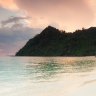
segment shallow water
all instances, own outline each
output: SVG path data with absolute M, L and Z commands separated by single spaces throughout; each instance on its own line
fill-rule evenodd
M 96 96 L 96 57 L 0 57 L 0 96 Z

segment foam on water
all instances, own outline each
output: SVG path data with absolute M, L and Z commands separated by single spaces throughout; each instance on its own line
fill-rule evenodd
M 96 86 L 96 58 L 94 57 L 1 57 L 0 60 L 0 96 L 96 96 L 96 90 L 95 92 Z

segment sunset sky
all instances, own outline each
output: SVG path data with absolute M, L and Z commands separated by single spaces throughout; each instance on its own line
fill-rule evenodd
M 40 33 L 46 26 L 51 25 L 62 30 L 66 30 L 68 32 L 73 31 L 77 29 L 81 29 L 82 27 L 87 28 L 92 26 L 96 26 L 96 0 L 0 0 L 0 55 L 14 55 L 16 51 L 17 51 L 31 38 L 38 33 Z

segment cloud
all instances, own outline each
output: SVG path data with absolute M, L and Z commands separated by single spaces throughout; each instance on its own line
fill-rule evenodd
M 18 8 L 14 2 L 14 0 L 0 0 L 0 5 L 1 7 L 13 10 L 17 10 Z
M 0 55 L 15 55 L 15 54 L 19 49 L 23 47 L 28 40 L 40 32 L 41 32 L 41 29 L 37 28 L 33 28 L 25 27 L 21 24 L 15 24 L 11 27 L 4 27 L 0 28 Z
M 14 53 L 25 44 L 26 41 L 31 38 L 38 33 L 41 32 L 41 29 L 49 25 L 55 26 L 55 27 L 69 31 L 71 31 L 75 30 L 79 28 L 92 26 L 93 25 L 91 24 L 96 25 L 96 0 L 0 0 L 0 21 L 2 20 L 1 25 L 5 27 L 1 27 L 0 30 L 0 53 L 3 54 L 3 53 L 5 54 Z M 24 26 L 24 21 L 26 21 L 27 19 L 28 23 L 26 24 L 30 24 L 31 28 L 27 27 Z M 13 17 L 9 18 L 6 20 L 3 19 L 6 18 L 12 14 Z M 12 24 L 13 25 L 9 27 L 4 25 L 10 25 L 11 22 Z M 29 17 L 32 17 L 30 20 Z M 39 27 L 40 29 L 38 29 Z
M 54 24 L 59 26 L 59 28 L 63 28 L 68 30 L 68 29 L 70 30 L 84 27 L 88 26 L 89 28 L 89 26 L 94 19 L 94 14 L 91 9 L 89 5 L 88 6 L 88 1 L 84 0 L 23 0 L 23 3 L 22 0 L 15 0 L 16 5 L 21 9 L 26 11 L 29 16 L 32 16 L 33 20 L 32 21 L 34 22 L 31 22 L 31 26 L 34 27 L 44 27 L 50 24 Z
M 2 27 L 6 25 L 6 24 L 13 23 L 17 23 L 21 20 L 25 20 L 31 18 L 29 17 L 13 17 L 13 16 L 7 19 L 8 20 L 1 21 L 1 23 Z
M 67 30 L 71 31 L 75 30 L 79 28 L 92 26 L 92 24 L 95 25 L 96 23 L 96 13 L 95 15 L 96 11 L 96 1 L 94 0 L 23 0 L 23 3 L 22 0 L 0 0 L 0 6 L 1 6 L 8 9 L 15 10 L 15 11 L 18 10 L 24 11 L 23 12 L 31 17 L 32 17 L 32 21 L 30 20 L 29 19 L 30 25 L 30 26 L 36 28 L 36 27 L 43 28 L 46 26 L 51 25 L 56 25 L 56 27 Z

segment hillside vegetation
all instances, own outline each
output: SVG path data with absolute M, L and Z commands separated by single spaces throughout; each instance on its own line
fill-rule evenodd
M 33 38 L 28 41 L 25 46 L 16 53 L 16 56 L 89 56 L 96 55 L 96 28 L 94 27 L 92 27 L 88 29 L 77 30 L 73 33 L 66 33 L 65 31 L 61 31 L 51 26 L 49 26 L 45 28 L 41 33 L 37 35 Z

